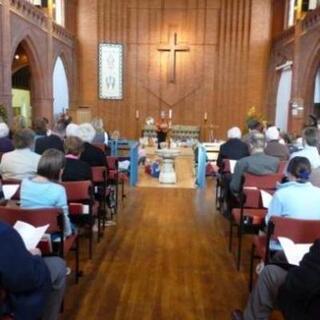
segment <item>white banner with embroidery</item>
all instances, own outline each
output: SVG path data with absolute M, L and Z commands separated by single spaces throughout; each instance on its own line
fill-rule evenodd
M 103 43 L 99 45 L 99 99 L 123 99 L 123 44 L 111 44 Z

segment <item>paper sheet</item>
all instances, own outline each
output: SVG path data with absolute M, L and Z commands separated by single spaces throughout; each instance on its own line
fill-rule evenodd
M 272 196 L 272 195 L 264 190 L 260 190 L 261 195 L 262 199 L 262 203 L 264 208 L 269 208 L 270 202 L 271 204 Z
M 306 253 L 308 253 L 312 244 L 296 244 L 291 240 L 287 238 L 283 237 L 278 237 L 279 241 L 287 259 L 290 264 L 299 266 L 300 262 Z
M 44 235 L 49 226 L 49 224 L 41 227 L 37 227 L 37 228 L 27 223 L 21 221 L 17 221 L 14 226 L 14 229 L 18 232 L 22 239 L 25 245 L 28 250 L 35 249 L 36 247 L 39 243 L 41 239 Z
M 10 200 L 14 194 L 15 194 L 18 189 L 20 185 L 18 184 L 6 184 L 2 186 L 3 190 L 4 196 L 6 200 Z
M 234 172 L 235 166 L 237 162 L 237 160 L 229 160 L 230 169 L 230 173 L 233 174 Z

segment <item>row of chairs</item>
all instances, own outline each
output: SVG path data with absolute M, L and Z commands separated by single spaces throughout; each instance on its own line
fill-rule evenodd
M 247 234 L 252 234 L 252 245 L 250 259 L 249 282 L 249 288 L 251 291 L 253 284 L 255 261 L 260 260 L 268 264 L 273 253 L 270 249 L 270 241 L 275 239 L 280 236 L 289 238 L 295 242 L 302 243 L 310 243 L 320 237 L 320 221 L 301 220 L 282 217 L 273 217 L 265 229 L 265 217 L 268 210 L 263 206 L 260 190 L 264 190 L 271 194 L 275 192 L 278 183 L 282 180 L 284 170 L 286 163 L 281 161 L 278 173 L 262 176 L 258 176 L 250 174 L 245 174 L 243 178 L 241 190 L 236 200 L 237 206 L 230 209 L 229 220 L 229 251 L 232 252 L 233 242 L 233 231 L 236 227 L 238 240 L 236 265 L 238 271 L 240 268 L 243 236 Z M 223 195 L 223 185 L 222 180 L 224 174 L 230 174 L 228 160 L 225 160 L 225 166 L 217 180 L 217 188 L 219 188 L 217 195 L 218 198 L 221 191 Z M 217 199 L 216 205 L 218 209 L 223 210 L 222 201 L 226 201 L 226 199 Z M 266 229 L 266 233 L 259 232 Z

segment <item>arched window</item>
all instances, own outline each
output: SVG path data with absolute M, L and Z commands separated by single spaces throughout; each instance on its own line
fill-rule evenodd
M 65 15 L 64 0 L 55 0 L 54 3 L 54 19 L 56 23 L 62 26 L 66 25 L 65 24 Z
M 292 71 L 291 67 L 289 67 L 282 70 L 281 73 L 278 90 L 277 96 L 276 109 L 275 121 L 275 125 L 283 131 L 287 131 L 288 121 L 289 103 L 291 96 Z
M 288 17 L 288 27 L 290 27 L 294 25 L 295 21 L 295 4 L 296 0 L 289 0 Z

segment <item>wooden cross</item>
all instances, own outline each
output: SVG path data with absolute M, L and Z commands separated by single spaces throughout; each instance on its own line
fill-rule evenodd
M 176 53 L 179 52 L 185 52 L 190 50 L 190 48 L 186 45 L 179 45 L 177 42 L 177 33 L 173 33 L 170 38 L 169 44 L 159 46 L 158 51 L 170 52 L 169 63 L 169 82 L 174 83 L 175 83 L 176 75 Z

